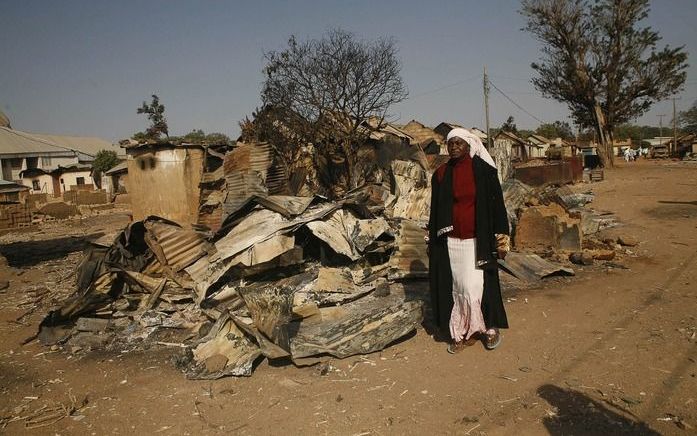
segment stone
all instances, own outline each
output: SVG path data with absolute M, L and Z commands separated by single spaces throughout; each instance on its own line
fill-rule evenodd
M 519 249 L 533 251 L 541 249 L 547 249 L 573 251 L 581 251 L 583 239 L 581 220 L 580 216 L 573 216 L 558 204 L 552 203 L 548 205 L 533 206 L 523 209 L 516 229 L 514 241 L 515 247 Z
M 82 317 L 77 320 L 76 325 L 76 330 L 86 332 L 99 332 L 107 330 L 111 323 L 111 320 L 107 319 L 99 318 L 90 318 Z
M 594 260 L 593 259 L 593 255 L 587 251 L 581 252 L 574 252 L 569 255 L 569 259 L 572 263 L 582 265 L 592 265 Z
M 205 365 L 206 371 L 212 373 L 220 371 L 224 369 L 227 364 L 229 359 L 225 356 L 220 354 L 216 354 L 209 357 L 205 360 Z
M 602 260 L 606 261 L 614 259 L 616 254 L 614 250 L 594 250 L 593 249 L 592 254 L 593 259 L 598 260 Z
M 638 240 L 635 238 L 631 236 L 627 235 L 622 235 L 617 238 L 617 241 L 620 245 L 625 246 L 633 247 L 637 245 L 638 245 Z

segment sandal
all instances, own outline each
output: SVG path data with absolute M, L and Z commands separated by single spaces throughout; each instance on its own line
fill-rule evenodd
M 459 341 L 457 342 L 451 342 L 448 346 L 446 351 L 450 354 L 455 354 L 460 352 L 464 350 L 465 346 L 465 345 L 464 341 Z
M 494 334 L 484 334 L 484 345 L 487 350 L 493 350 L 499 346 L 502 340 L 502 337 L 498 329 Z

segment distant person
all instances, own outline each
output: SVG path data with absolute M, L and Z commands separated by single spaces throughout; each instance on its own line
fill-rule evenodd
M 502 299 L 499 280 L 497 259 L 505 257 L 509 249 L 509 226 L 501 188 L 494 162 L 479 138 L 465 129 L 455 127 L 447 136 L 447 148 L 451 159 L 438 168 L 432 178 L 432 193 L 428 235 L 431 302 L 436 323 L 442 333 L 448 332 L 451 339 L 447 351 L 452 354 L 463 350 L 465 346 L 473 345 L 479 337 L 487 349 L 495 349 L 501 342 L 500 328 L 508 328 L 508 322 Z
M 629 162 L 631 158 L 631 150 L 630 148 L 626 148 L 624 151 L 624 158 L 626 162 Z

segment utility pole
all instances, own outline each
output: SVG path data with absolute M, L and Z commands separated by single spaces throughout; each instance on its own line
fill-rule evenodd
M 674 97 L 672 98 L 673 108 L 673 154 L 678 154 L 677 133 L 677 123 L 676 104 L 676 100 L 679 98 Z
M 659 118 L 659 138 L 662 138 L 663 136 L 663 117 L 667 116 L 665 115 L 667 114 L 657 114 L 659 115 L 655 115 Z
M 491 151 L 491 145 L 492 145 L 490 133 L 489 108 L 489 93 L 490 89 L 489 85 L 486 64 L 484 67 L 483 81 L 484 99 L 485 107 L 486 125 L 487 145 L 487 149 Z

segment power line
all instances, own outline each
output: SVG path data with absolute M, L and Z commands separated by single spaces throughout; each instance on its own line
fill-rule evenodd
M 407 100 L 415 99 L 420 97 L 438 92 L 450 88 L 472 81 L 472 80 L 481 78 L 482 76 L 481 74 L 477 74 L 477 75 L 443 86 L 432 90 L 413 95 L 408 97 Z
M 546 122 L 531 113 L 516 102 L 494 84 L 493 82 L 489 81 L 489 84 L 495 89 L 510 102 L 519 109 L 528 115 L 542 124 Z

